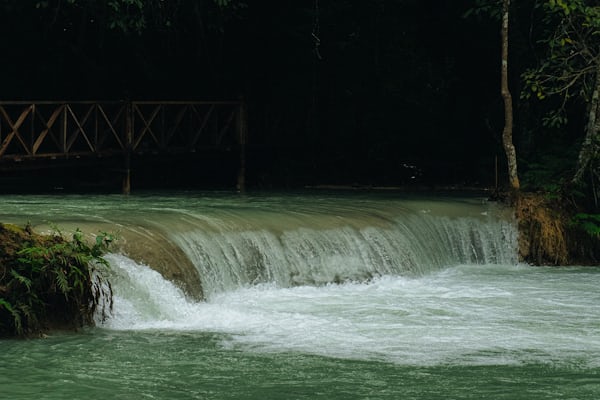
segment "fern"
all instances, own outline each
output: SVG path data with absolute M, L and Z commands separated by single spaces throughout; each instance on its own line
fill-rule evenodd
M 76 253 L 72 256 L 75 262 L 75 264 L 80 266 L 87 265 L 90 261 L 90 257 L 87 255 L 80 253 Z M 72 265 L 71 268 L 77 271 L 81 274 L 81 271 L 74 265 Z
M 0 309 L 3 307 L 10 313 L 13 318 L 13 322 L 15 329 L 15 331 L 19 334 L 23 333 L 23 328 L 22 323 L 21 316 L 17 310 L 15 310 L 11 303 L 10 303 L 6 300 L 4 298 L 0 298 Z
M 22 246 L 16 253 L 16 257 L 9 260 L 10 264 L 3 272 L 4 265 L 0 265 L 0 285 L 4 297 L 0 298 L 0 335 L 24 335 L 40 331 L 55 317 L 68 326 L 76 327 L 86 324 L 93 324 L 93 316 L 98 306 L 103 321 L 106 317 L 108 310 L 112 310 L 112 288 L 107 280 L 103 282 L 102 273 L 110 265 L 103 257 L 114 238 L 111 234 L 101 233 L 90 243 L 86 242 L 82 233 L 78 228 L 69 240 L 55 227 L 55 234 L 51 236 L 38 236 L 30 231 L 14 230 L 13 241 Z
M 32 305 L 24 304 L 19 304 L 18 308 L 20 312 L 27 320 L 27 325 L 30 326 L 36 326 L 38 323 L 38 317 L 36 313 L 33 309 Z
M 596 236 L 596 237 L 600 236 L 600 214 L 596 214 L 578 213 L 573 218 L 573 222 L 580 227 L 591 236 Z
M 14 310 L 10 302 L 9 302 L 3 298 L 0 298 L 0 309 L 1 311 L 2 307 L 4 308 L 11 313 L 14 311 Z
M 71 289 L 70 285 L 64 270 L 59 266 L 60 267 L 58 267 L 54 269 L 55 279 L 57 285 L 61 293 L 64 294 L 66 300 L 68 298 L 68 294 Z
M 10 273 L 16 281 L 25 286 L 29 292 L 31 289 L 32 283 L 31 279 L 28 278 L 18 273 L 15 269 L 11 269 Z

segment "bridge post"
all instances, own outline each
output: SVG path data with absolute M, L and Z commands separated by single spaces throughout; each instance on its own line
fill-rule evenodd
M 126 105 L 125 116 L 125 140 L 123 144 L 124 146 L 124 164 L 122 186 L 122 194 L 129 195 L 131 191 L 131 155 L 133 139 L 133 109 L 131 101 L 128 101 Z
M 67 105 L 63 108 L 62 115 L 62 128 L 60 132 L 60 152 L 64 154 L 68 157 L 68 149 L 67 144 L 68 130 L 69 126 L 68 125 L 68 110 Z
M 239 167 L 237 181 L 237 188 L 238 192 L 244 192 L 246 187 L 246 155 L 247 133 L 247 114 L 246 103 L 243 97 L 240 97 L 240 102 L 237 117 L 237 142 L 238 140 L 240 162 Z

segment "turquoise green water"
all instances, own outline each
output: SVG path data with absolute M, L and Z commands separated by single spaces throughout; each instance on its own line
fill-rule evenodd
M 512 399 L 598 399 L 600 376 L 598 369 L 579 368 L 575 365 L 556 365 L 544 363 L 530 363 L 523 365 L 485 365 L 481 366 L 449 365 L 430 366 L 402 365 L 377 361 L 339 359 L 292 352 L 273 354 L 223 348 L 218 334 L 158 332 L 134 333 L 94 331 L 78 335 L 56 336 L 45 340 L 25 343 L 2 343 L 3 350 L 0 383 L 2 390 L 0 397 L 6 399 L 263 399 Z
M 196 303 L 146 265 L 119 254 L 109 254 L 115 291 L 115 313 L 105 324 L 77 333 L 53 333 L 43 340 L 0 340 L 0 399 L 485 399 L 598 399 L 600 393 L 600 270 L 596 268 L 536 268 L 516 263 L 514 229 L 504 210 L 478 199 L 426 199 L 340 195 L 323 195 L 237 197 L 228 195 L 175 195 L 131 197 L 5 197 L 0 209 L 1 220 L 29 219 L 38 224 L 48 218 L 59 224 L 95 221 L 133 225 L 155 230 L 179 245 L 206 278 L 207 300 Z

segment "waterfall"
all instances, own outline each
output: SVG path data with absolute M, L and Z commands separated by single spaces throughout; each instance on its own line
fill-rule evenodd
M 381 276 L 422 276 L 443 268 L 465 264 L 517 264 L 517 230 L 512 209 L 474 197 L 427 197 L 393 193 L 319 193 L 238 195 L 225 193 L 190 193 L 129 197 L 54 197 L 16 198 L 3 204 L 3 221 L 30 220 L 40 232 L 47 230 L 47 220 L 59 225 L 66 232 L 81 229 L 92 237 L 95 232 L 116 232 L 119 238 L 113 250 L 143 265 L 147 265 L 178 286 L 192 299 L 209 299 L 217 294 L 265 283 L 281 288 L 301 286 L 318 286 L 342 282 L 366 282 Z
M 276 226 L 272 223 L 262 224 L 253 220 L 226 219 L 202 219 L 203 227 L 171 233 L 171 240 L 182 249 L 197 269 L 202 281 L 205 296 L 262 283 L 273 283 L 281 287 L 348 282 L 363 282 L 379 276 L 392 275 L 419 275 L 448 266 L 463 264 L 517 264 L 517 233 L 513 220 L 482 215 L 478 217 L 434 215 L 423 211 L 405 212 L 391 218 L 369 214 L 348 216 L 324 222 L 326 218 L 312 215 L 300 217 L 292 224 L 288 220 Z

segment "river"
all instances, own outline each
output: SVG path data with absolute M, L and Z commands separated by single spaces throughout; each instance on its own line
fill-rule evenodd
M 517 230 L 510 210 L 479 197 L 429 197 L 400 194 L 338 193 L 250 194 L 178 192 L 125 196 L 109 195 L 1 196 L 0 222 L 30 223 L 42 231 L 58 227 L 66 233 L 78 226 L 86 232 L 101 230 L 120 234 L 128 245 L 107 255 L 116 300 L 110 319 L 76 333 L 51 333 L 47 338 L 36 340 L 0 340 L 0 399 L 533 399 L 600 399 L 600 269 L 586 267 L 533 267 L 517 262 Z M 194 270 L 177 281 L 169 280 L 152 268 L 166 260 L 156 255 L 164 248 L 173 250 L 169 261 Z M 185 291 L 200 286 L 203 300 Z M 200 279 L 185 285 L 183 279 Z

